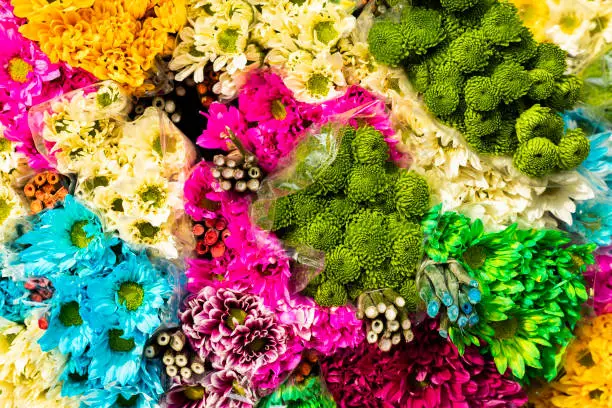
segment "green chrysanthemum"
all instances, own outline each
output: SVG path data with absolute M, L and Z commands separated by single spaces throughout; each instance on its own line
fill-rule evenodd
M 496 66 L 492 76 L 493 85 L 500 91 L 502 99 L 507 103 L 514 101 L 527 94 L 527 93 L 531 87 L 531 78 L 528 73 L 521 65 L 515 62 L 509 61 Z
M 357 258 L 361 266 L 369 269 L 381 265 L 387 256 L 388 238 L 388 231 L 385 216 L 379 212 L 368 210 L 363 210 L 352 217 L 346 227 L 345 240 L 345 244 L 353 253 Z
M 553 172 L 559 163 L 559 152 L 557 146 L 547 138 L 536 137 L 520 144 L 514 155 L 513 161 L 514 165 L 518 170 L 527 175 L 533 177 L 542 177 Z
M 416 267 L 420 263 L 423 256 L 423 238 L 419 230 L 418 233 L 405 232 L 396 237 L 392 244 L 391 253 L 391 259 L 390 264 L 391 270 L 399 274 L 405 278 L 413 278 L 416 271 Z
M 517 42 L 521 40 L 521 32 L 523 25 L 518 15 L 516 7 L 509 3 L 499 3 L 493 5 L 485 14 L 482 20 L 482 32 L 487 40 L 496 45 L 506 46 L 513 42 Z
M 528 96 L 532 99 L 540 101 L 549 98 L 554 90 L 555 80 L 553 75 L 547 71 L 542 69 L 534 69 L 528 72 L 531 79 L 532 83 L 528 93 Z
M 406 41 L 408 53 L 419 55 L 425 54 L 427 50 L 437 45 L 444 39 L 445 35 L 442 26 L 442 17 L 438 11 L 431 9 L 408 6 L 402 11 L 401 20 L 402 33 Z
M 425 93 L 424 99 L 427 106 L 432 113 L 438 116 L 443 116 L 452 114 L 457 109 L 460 100 L 459 91 L 457 87 L 451 84 L 444 82 L 440 83 L 435 83 L 430 86 Z
M 352 282 L 358 279 L 361 273 L 361 268 L 357 259 L 347 247 L 339 246 L 334 248 L 325 259 L 325 270 L 324 272 L 327 278 L 338 283 L 345 284 Z
M 511 43 L 509 46 L 502 48 L 501 55 L 504 60 L 516 62 L 523 65 L 535 56 L 537 52 L 538 45 L 530 31 L 526 27 L 522 27 L 519 35 L 520 41 Z
M 581 129 L 572 129 L 574 130 L 569 130 L 559 143 L 559 149 L 560 161 L 559 165 L 562 170 L 569 170 L 578 167 L 586 158 L 589 154 L 590 150 L 590 142 Z
M 319 285 L 314 298 L 315 302 L 321 306 L 328 307 L 337 306 L 341 306 L 347 303 L 348 298 L 346 290 L 343 285 L 332 281 L 326 281 Z
M 553 143 L 558 143 L 563 134 L 564 122 L 560 116 L 548 108 L 536 104 L 522 113 L 518 118 L 516 122 L 516 131 L 519 142 L 524 143 L 531 139 L 537 137 L 550 139 Z
M 316 249 L 326 251 L 330 250 L 340 243 L 342 236 L 342 231 L 340 230 L 338 220 L 326 214 L 319 214 L 311 220 L 307 227 L 305 238 L 306 243 Z
M 301 293 L 302 293 L 307 296 L 314 298 L 320 285 L 325 281 L 323 274 L 324 273 L 321 273 L 310 280 L 310 281 L 306 287 Z
M 440 2 L 443 7 L 449 11 L 454 12 L 461 12 L 466 10 L 472 7 L 477 4 L 481 0 L 441 0 Z
M 567 67 L 566 59 L 568 54 L 557 45 L 552 43 L 542 43 L 538 45 L 536 56 L 533 61 L 533 67 L 539 69 L 544 69 L 556 78 L 561 78 Z
M 290 196 L 284 196 L 274 201 L 270 209 L 269 214 L 270 217 L 273 221 L 273 225 L 272 230 L 277 230 L 288 227 L 292 225 L 294 221 L 293 209 L 293 205 Z
M 326 207 L 329 214 L 338 220 L 341 225 L 344 225 L 348 220 L 351 215 L 358 211 L 359 205 L 353 201 L 346 198 L 337 197 L 331 200 L 330 200 Z
M 376 22 L 369 31 L 368 36 L 368 43 L 370 51 L 376 60 L 381 63 L 391 66 L 398 66 L 406 56 L 406 40 L 403 34 L 401 25 L 387 20 L 382 20 Z
M 319 198 L 303 192 L 299 192 L 291 195 L 291 199 L 295 221 L 299 225 L 303 225 L 307 223 L 318 214 L 324 210 L 325 201 Z
M 443 28 L 446 34 L 446 41 L 452 41 L 459 37 L 466 31 L 467 27 L 463 23 L 463 22 L 456 14 L 449 12 L 444 12 L 443 15 L 443 21 L 442 19 Z
M 359 128 L 352 143 L 353 156 L 356 162 L 363 165 L 382 165 L 389 159 L 389 148 L 382 134 L 374 128 L 368 125 Z
M 348 179 L 346 190 L 347 197 L 351 200 L 359 203 L 366 202 L 375 202 L 377 196 L 385 191 L 388 187 L 386 181 L 386 175 L 382 166 L 372 165 L 359 165 L 354 167 L 349 176 Z
M 405 307 L 408 311 L 412 312 L 416 312 L 420 300 L 415 280 L 411 279 L 407 279 L 399 289 L 399 294 L 403 297 L 406 302 Z
M 462 72 L 468 73 L 480 70 L 487 66 L 489 59 L 493 53 L 491 48 L 483 36 L 479 31 L 469 31 L 452 41 L 449 47 L 449 52 L 453 62 L 457 65 Z
M 419 217 L 425 214 L 429 207 L 430 195 L 429 187 L 425 179 L 414 171 L 403 171 L 396 182 L 396 208 L 398 213 L 406 218 Z
M 430 210 L 424 217 L 421 223 L 423 234 L 428 238 L 425 242 L 425 252 L 434 262 L 447 262 L 449 258 L 456 258 L 460 257 L 465 246 L 465 236 L 470 233 L 470 220 L 466 217 L 460 214 L 453 212 L 445 212 L 441 214 L 440 211 L 442 206 L 438 205 Z
M 464 86 L 465 79 L 461 71 L 457 65 L 453 62 L 448 61 L 442 64 L 434 66 L 430 66 L 432 79 L 434 83 L 446 83 L 460 89 Z
M 424 93 L 429 86 L 431 78 L 431 74 L 429 73 L 429 69 L 427 63 L 423 63 L 419 64 L 411 65 L 407 68 L 407 74 L 410 81 L 414 87 L 417 92 Z
M 469 143 L 471 139 L 469 136 L 473 136 L 477 138 L 480 138 L 495 132 L 500 128 L 502 121 L 501 113 L 499 111 L 485 112 L 479 112 L 468 108 L 465 113 L 465 124 L 468 135 L 466 135 Z M 470 144 L 476 146 L 479 142 L 473 140 Z
M 422 233 L 421 229 L 420 224 L 408 220 L 395 211 L 394 213 L 387 215 L 387 224 L 389 233 L 389 237 L 392 242 L 400 238 L 404 234 L 418 235 L 422 237 Z
M 481 137 L 477 137 L 469 132 L 466 135 L 466 140 L 471 147 L 476 151 L 483 154 L 500 155 L 509 155 L 515 152 L 519 143 L 515 133 L 513 121 L 501 121 L 499 128 L 493 133 Z
M 500 87 L 495 85 L 494 84 L 491 78 L 480 76 L 472 76 L 467 82 L 464 90 L 466 103 L 469 109 L 473 109 L 479 111 L 490 111 L 495 109 L 501 101 L 501 96 L 499 91 Z
M 553 89 L 553 91 L 550 97 L 546 102 L 553 108 L 559 111 L 563 111 L 572 108 L 580 98 L 582 93 L 582 80 L 575 75 L 564 77 L 557 81 Z

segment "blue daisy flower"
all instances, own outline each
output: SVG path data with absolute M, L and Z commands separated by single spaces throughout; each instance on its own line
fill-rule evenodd
M 70 356 L 60 377 L 62 385 L 61 395 L 65 397 L 74 397 L 87 394 L 91 389 L 102 388 L 102 382 L 98 379 L 92 379 L 90 378 L 88 369 L 92 359 L 84 355 L 80 356 Z
M 94 337 L 94 333 L 89 323 L 88 303 L 84 289 L 80 283 L 80 279 L 69 276 L 63 276 L 52 280 L 55 290 L 48 320 L 49 326 L 42 337 L 38 341 L 43 351 L 49 351 L 58 347 L 61 353 L 78 356 L 84 353 Z
M 144 334 L 150 334 L 160 325 L 159 310 L 164 304 L 171 292 L 167 279 L 154 267 L 146 256 L 126 252 L 124 260 L 116 266 L 108 276 L 90 283 L 87 290 L 92 303 L 92 310 L 97 317 L 98 321 L 117 325 L 128 333 L 137 329 Z
M 97 408 L 131 407 L 136 408 L 157 408 L 159 398 L 164 391 L 161 382 L 161 370 L 157 362 L 143 361 L 139 370 L 138 376 L 132 385 L 103 387 L 91 390 L 82 401 L 84 405 Z
M 116 326 L 112 326 L 104 331 L 93 341 L 88 354 L 92 361 L 89 367 L 89 377 L 93 379 L 100 379 L 103 385 L 107 386 L 114 382 L 122 386 L 133 382 L 138 378 L 140 365 L 142 360 L 142 354 L 146 340 L 145 336 L 138 332 L 126 333 L 120 328 Z
M 67 195 L 63 207 L 45 211 L 36 217 L 32 230 L 26 233 L 17 240 L 17 244 L 28 246 L 20 252 L 18 257 L 20 262 L 25 264 L 26 272 L 29 276 L 45 276 L 65 272 L 77 264 L 95 271 L 100 271 L 105 265 L 112 265 L 115 261 L 115 255 L 110 246 L 117 244 L 118 239 L 104 233 L 101 223 L 97 216 L 75 200 L 73 196 Z
M 612 231 L 612 199 L 606 197 L 602 200 L 595 200 L 584 201 L 577 204 L 576 211 L 573 215 L 573 222 L 571 226 L 568 226 L 568 230 L 584 236 L 587 241 L 593 242 L 601 246 L 609 245 L 611 241 Z
M 16 282 L 10 279 L 0 278 L 0 316 L 12 321 L 20 323 L 23 322 L 29 311 L 32 307 L 23 302 L 28 293 L 24 287 L 22 282 Z

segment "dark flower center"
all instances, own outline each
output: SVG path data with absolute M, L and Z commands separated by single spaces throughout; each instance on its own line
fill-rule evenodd
M 287 114 L 286 108 L 280 99 L 276 99 L 271 102 L 271 112 L 274 118 L 278 120 L 283 120 L 286 118 Z
M 326 96 L 329 92 L 329 88 L 330 80 L 325 76 L 323 74 L 315 73 L 308 80 L 306 84 L 308 91 L 314 96 Z
M 127 399 L 121 395 L 119 395 L 116 400 L 116 404 L 122 407 L 132 407 L 136 405 L 138 399 L 138 395 L 134 395 Z
M 153 238 L 156 236 L 160 229 L 159 227 L 154 226 L 148 222 L 144 221 L 146 222 L 139 222 L 135 225 L 139 232 L 141 237 L 144 238 Z
M 133 311 L 138 309 L 142 305 L 144 297 L 144 291 L 143 286 L 135 282 L 129 281 L 125 282 L 121 283 L 119 290 L 117 291 L 119 299 L 119 303 L 125 305 L 128 310 Z
M 82 220 L 74 223 L 70 230 L 70 235 L 71 241 L 73 245 L 79 248 L 86 248 L 93 239 L 93 236 L 89 238 L 87 234 L 83 228 L 89 223 L 87 220 Z
M 139 194 L 144 203 L 152 203 L 153 206 L 158 207 L 161 205 L 165 197 L 164 192 L 157 186 L 148 186 L 142 190 Z
M 33 70 L 31 65 L 22 59 L 23 58 L 15 57 L 9 61 L 8 66 L 8 72 L 11 78 L 16 82 L 25 83 L 27 79 L 28 74 Z
M 228 315 L 225 319 L 225 323 L 231 330 L 235 329 L 237 324 L 242 325 L 246 319 L 247 313 L 241 309 L 235 308 L 231 308 L 228 313 Z
M 594 366 L 595 364 L 591 352 L 587 350 L 585 354 L 583 356 L 578 359 L 578 363 L 585 367 L 589 368 Z
M 78 372 L 73 372 L 69 374 L 68 375 L 69 379 L 74 382 L 79 383 L 86 381 L 88 378 L 88 372 L 84 372 L 83 374 L 79 374 Z
M 589 392 L 589 397 L 594 400 L 599 400 L 602 395 L 603 395 L 603 391 L 599 389 L 594 390 Z
M 505 321 L 494 322 L 490 323 L 495 332 L 495 338 L 500 339 L 509 339 L 514 337 L 518 329 L 519 323 L 517 317 L 513 317 Z
M 58 317 L 60 321 L 63 325 L 67 327 L 72 326 L 79 326 L 83 324 L 83 321 L 79 311 L 80 311 L 79 303 L 75 301 L 70 301 L 72 302 L 65 303 L 61 305 L 60 312 Z
M 193 401 L 200 400 L 204 399 L 205 392 L 204 388 L 201 386 L 197 385 L 197 386 L 188 387 L 183 390 L 183 393 L 186 398 Z
M 486 249 L 480 245 L 476 245 L 468 248 L 463 254 L 463 260 L 473 269 L 477 269 L 483 266 L 487 258 Z
M 252 352 L 257 353 L 263 350 L 268 344 L 268 340 L 264 338 L 257 338 L 247 345 L 247 348 Z
M 135 342 L 133 338 L 122 338 L 124 331 L 120 329 L 112 329 L 108 331 L 109 342 L 109 346 L 111 350 L 118 352 L 128 352 L 134 349 L 136 346 Z
M 111 205 L 112 210 L 118 212 L 123 212 L 124 208 L 123 207 L 123 200 L 120 198 L 118 198 L 114 200 Z

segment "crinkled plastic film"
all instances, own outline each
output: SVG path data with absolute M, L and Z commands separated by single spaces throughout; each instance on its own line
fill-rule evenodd
M 583 69 L 579 74 L 583 81 L 583 92 L 584 100 L 591 110 L 610 124 L 612 121 L 612 46 L 609 45 L 602 51 L 587 65 Z

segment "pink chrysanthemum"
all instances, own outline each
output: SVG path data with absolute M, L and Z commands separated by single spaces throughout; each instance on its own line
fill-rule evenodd
M 381 407 L 452 408 L 519 407 L 528 401 L 520 385 L 497 372 L 493 361 L 484 359 L 476 348 L 468 348 L 463 356 L 459 356 L 456 347 L 436 333 L 437 322 L 427 321 L 415 329 L 415 338 L 413 342 L 400 346 L 388 353 L 381 352 L 376 346 L 363 343 L 355 350 L 347 349 L 322 361 L 322 367 L 328 386 L 340 408 L 355 407 L 377 408 Z
M 184 186 L 185 212 L 194 220 L 199 221 L 206 219 L 217 218 L 216 203 L 222 200 L 225 194 L 218 189 L 218 184 L 210 170 L 211 166 L 205 161 L 202 161 L 194 167 Z
M 214 406 L 217 408 L 250 408 L 254 406 L 258 398 L 255 390 L 245 376 L 240 374 L 230 366 L 220 366 L 213 364 L 214 371 L 205 377 L 204 384 L 210 396 L 218 401 Z
M 588 266 L 585 278 L 589 284 L 593 291 L 593 297 L 591 301 L 593 305 L 595 312 L 599 315 L 608 313 L 612 313 L 612 246 L 599 248 L 595 254 L 596 264 Z
M 216 407 L 219 400 L 218 396 L 213 393 L 209 393 L 207 389 L 202 385 L 196 384 L 174 384 L 166 393 L 164 396 L 164 405 L 168 408 L 197 408 Z
M 197 144 L 203 148 L 212 149 L 220 149 L 227 150 L 231 141 L 229 138 L 228 129 L 237 137 L 242 140 L 247 130 L 247 124 L 242 114 L 237 108 L 220 103 L 215 102 L 210 106 L 207 114 L 203 114 L 208 118 L 207 127 L 197 139 Z

